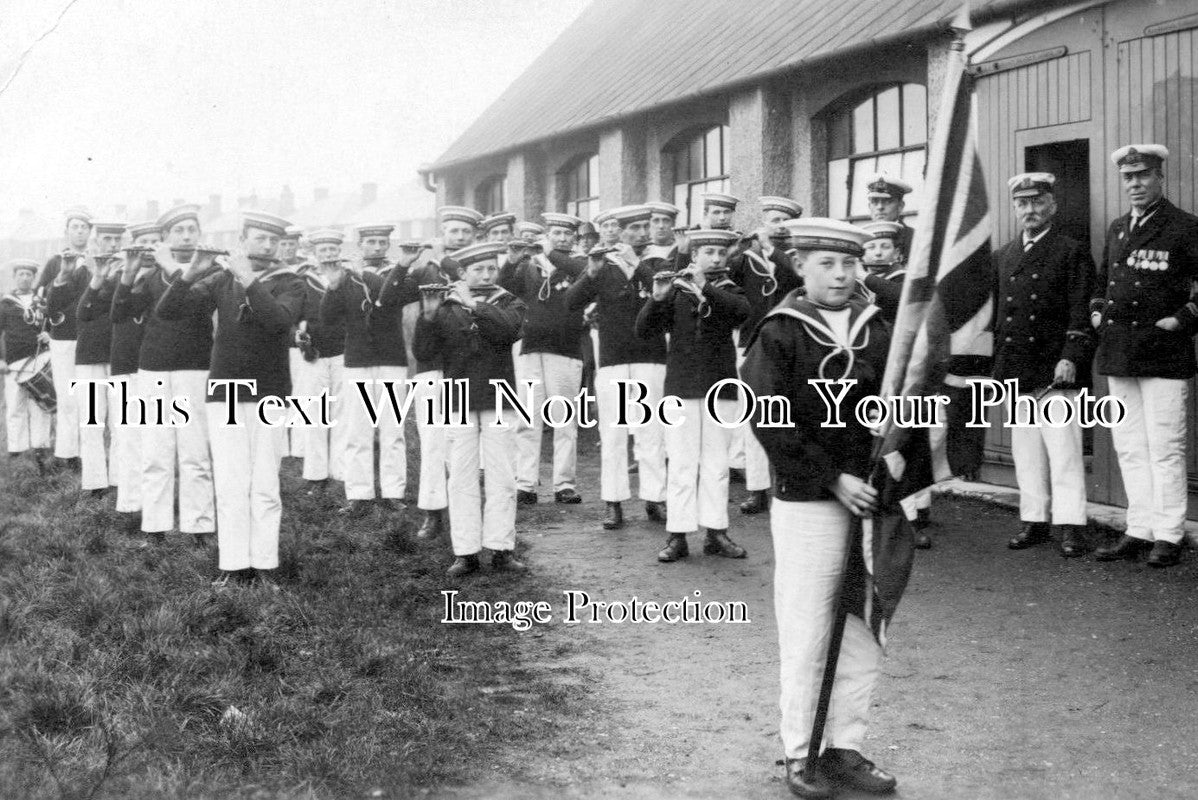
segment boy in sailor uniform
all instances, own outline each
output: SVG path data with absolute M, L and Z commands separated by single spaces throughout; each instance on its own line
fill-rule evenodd
M 822 427 L 827 408 L 810 379 L 857 380 L 845 393 L 842 409 L 853 409 L 863 396 L 878 394 L 888 351 L 888 331 L 876 307 L 850 300 L 868 231 L 837 220 L 813 218 L 786 223 L 796 247 L 795 261 L 805 285 L 805 296 L 792 291 L 766 316 L 749 342 L 742 374 L 757 396 L 782 395 L 789 400 L 794 426 L 769 428 L 754 417 L 754 432 L 765 449 L 775 473 L 775 498 L 769 513 L 775 556 L 774 592 L 780 649 L 781 729 L 789 788 L 802 798 L 832 797 L 832 784 L 877 794 L 894 790 L 896 781 L 862 755 L 872 691 L 880 673 L 881 649 L 865 621 L 851 613 L 847 620 L 826 724 L 826 747 L 817 764 L 807 764 L 807 752 L 823 673 L 836 596 L 853 516 L 871 516 L 879 497 L 868 481 L 873 437 L 851 412 L 843 414 L 844 427 Z

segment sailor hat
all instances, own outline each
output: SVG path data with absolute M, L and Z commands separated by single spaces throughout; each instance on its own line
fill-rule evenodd
M 1110 157 L 1121 173 L 1137 172 L 1160 167 L 1162 162 L 1168 158 L 1169 152 L 1165 146 L 1157 144 L 1136 144 L 1121 147 L 1113 152 Z
M 779 196 L 765 196 L 758 198 L 763 212 L 773 210 L 780 211 L 788 214 L 793 218 L 801 217 L 803 212 L 801 205 L 793 200 Z
M 790 233 L 792 247 L 799 250 L 826 250 L 860 256 L 864 253 L 863 243 L 875 237 L 870 231 L 858 226 L 839 220 L 828 218 L 812 217 L 786 221 L 782 226 Z

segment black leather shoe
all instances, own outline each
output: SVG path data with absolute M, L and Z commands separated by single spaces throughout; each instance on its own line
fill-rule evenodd
M 1090 547 L 1085 535 L 1085 526 L 1079 525 L 1060 525 L 1062 535 L 1060 547 L 1061 556 L 1068 558 L 1079 557 L 1090 551 Z
M 1050 540 L 1050 526 L 1043 522 L 1024 522 L 1020 531 L 1008 543 L 1009 548 L 1015 550 L 1025 549 L 1046 541 Z
M 897 782 L 893 776 L 877 767 L 857 751 L 837 748 L 829 748 L 821 755 L 820 766 L 827 779 L 833 783 L 871 794 L 888 794 L 895 790 Z
M 491 568 L 496 571 L 521 572 L 527 569 L 526 565 L 515 557 L 513 551 L 503 550 L 498 550 L 493 552 L 491 560 Z
M 517 505 L 535 505 L 538 501 L 537 493 L 533 491 L 517 490 L 516 495 Z
M 426 511 L 421 525 L 416 534 L 417 539 L 425 540 L 434 538 L 441 534 L 443 527 L 443 516 L 447 511 L 444 509 Z
M 1164 541 L 1155 541 L 1146 561 L 1147 566 L 1161 568 L 1176 565 L 1180 560 L 1182 545 Z
M 831 785 L 821 771 L 818 762 L 808 769 L 808 758 L 788 759 L 786 763 L 786 782 L 790 791 L 797 796 L 809 800 L 825 800 L 832 797 L 834 793 Z
M 668 563 L 687 557 L 689 554 L 689 550 L 685 534 L 677 533 L 671 534 L 665 546 L 658 554 L 657 558 L 659 562 Z
M 729 484 L 744 484 L 746 479 L 745 472 L 743 468 L 729 468 Z
M 455 578 L 471 574 L 477 572 L 480 568 L 480 563 L 478 554 L 473 554 L 469 555 L 456 557 L 452 565 L 447 569 L 446 574 L 448 577 Z
M 566 488 L 555 492 L 554 498 L 556 503 L 565 504 L 578 504 L 582 502 L 581 496 L 572 488 Z
M 754 490 L 749 493 L 749 497 L 739 505 L 740 513 L 747 515 L 753 515 L 766 512 L 769 508 L 769 494 L 767 490 Z
M 602 525 L 603 529 L 608 530 L 613 530 L 622 528 L 624 524 L 622 513 L 622 508 L 620 502 L 606 502 L 606 514 L 603 520 Z
M 667 520 L 667 511 L 665 502 L 651 501 L 645 502 L 645 510 L 648 519 L 661 524 L 665 524 Z
M 1095 552 L 1095 558 L 1100 561 L 1111 561 L 1127 559 L 1134 560 L 1142 553 L 1147 552 L 1152 546 L 1151 542 L 1124 534 L 1114 545 L 1098 548 Z
M 747 557 L 747 551 L 728 537 L 726 530 L 714 529 L 708 529 L 704 545 L 704 553 L 708 555 L 717 555 L 729 558 L 739 559 Z

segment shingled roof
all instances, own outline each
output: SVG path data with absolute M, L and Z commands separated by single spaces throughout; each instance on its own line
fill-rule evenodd
M 960 0 L 642 0 L 595 0 L 431 166 L 435 170 L 566 133 L 600 125 L 664 104 L 716 92 L 781 70 L 862 47 L 918 37 L 947 25 L 962 6 Z M 1012 0 L 975 1 L 972 8 L 975 22 L 1031 3 Z M 1039 1 L 1041 7 L 1058 3 Z

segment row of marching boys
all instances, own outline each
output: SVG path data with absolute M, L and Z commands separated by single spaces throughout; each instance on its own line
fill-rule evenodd
M 760 225 L 748 235 L 732 230 L 737 199 L 724 193 L 705 196 L 703 223 L 689 229 L 676 227 L 679 209 L 665 202 L 611 209 L 594 219 L 595 248 L 583 240 L 591 225 L 566 214 L 545 214 L 543 226 L 460 207 L 440 208 L 441 242 L 431 254 L 418 242 L 402 242 L 395 262 L 388 259 L 392 225 L 358 227 L 359 259 L 341 258 L 342 233 L 327 229 L 308 234 L 309 258 L 296 256 L 301 231 L 273 215 L 246 211 L 239 245 L 227 253 L 202 247 L 198 206 L 178 206 L 153 222 L 129 226 L 94 220 L 83 209 L 67 212 L 67 249 L 46 263 L 15 261 L 15 288 L 0 304 L 5 353 L 7 438 L 10 454 L 48 447 L 51 425 L 20 382 L 45 346 L 57 401 L 54 452 L 61 464 L 79 467 L 82 491 L 98 495 L 116 486 L 116 507 L 129 526 L 159 538 L 174 530 L 203 539 L 217 533 L 221 584 L 257 573 L 265 582 L 278 563 L 280 458 L 302 454 L 310 493 L 331 500 L 331 480 L 344 481 L 346 515 L 363 518 L 377 501 L 390 512 L 402 508 L 407 470 L 404 434 L 380 384 L 373 384 L 376 420 L 358 394 L 358 381 L 390 382 L 401 403 L 405 378 L 416 380 L 414 408 L 439 401 L 436 380 L 467 379 L 473 426 L 437 427 L 419 414 L 421 539 L 451 533 L 455 576 L 477 571 L 485 548 L 494 568 L 515 569 L 515 507 L 537 501 L 542 424 L 495 426 L 491 379 L 535 382 L 538 401 L 548 395 L 576 396 L 582 384 L 580 333 L 587 318 L 597 327 L 595 387 L 601 437 L 601 490 L 607 530 L 623 527 L 623 503 L 631 497 L 627 436 L 634 436 L 640 496 L 651 519 L 665 524 L 669 537 L 657 558 L 669 562 L 688 555 L 687 534 L 705 528 L 704 552 L 736 559 L 746 554 L 728 535 L 729 453 L 743 448 L 749 496 L 741 511 L 755 514 L 767 508 L 770 466 L 754 435 L 714 425 L 701 400 L 719 380 L 736 377 L 749 333 L 800 281 L 786 244 L 805 227 L 798 204 L 784 197 L 763 197 Z M 311 424 L 289 430 L 260 423 L 253 407 L 263 396 L 316 396 L 325 390 L 334 397 L 331 425 Z M 682 398 L 681 425 L 614 426 L 618 380 L 640 381 L 653 407 L 664 393 Z M 552 481 L 556 503 L 575 504 L 576 426 L 554 428 Z M 901 222 L 875 224 L 877 264 L 863 282 L 885 282 L 901 274 L 892 253 L 907 244 Z M 95 392 L 97 425 L 83 425 L 92 410 L 84 388 L 71 390 L 71 381 L 112 380 L 112 390 Z M 227 381 L 251 379 L 256 386 L 237 388 L 238 426 L 228 424 Z M 117 424 L 125 397 L 136 404 L 148 424 Z M 736 415 L 732 390 L 718 401 L 726 418 Z M 187 398 L 186 425 L 171 408 L 177 398 Z M 481 466 L 488 487 L 484 504 L 477 479 Z

